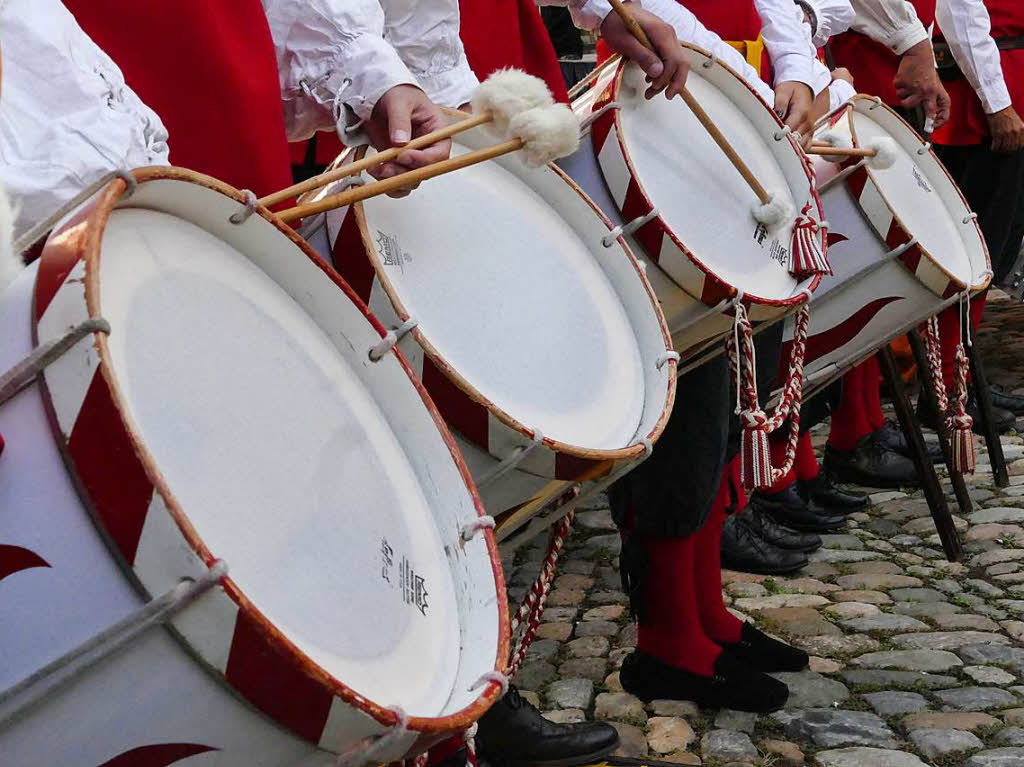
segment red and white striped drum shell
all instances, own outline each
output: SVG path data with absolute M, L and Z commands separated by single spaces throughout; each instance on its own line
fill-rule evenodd
M 615 56 L 594 73 L 592 86 L 574 99 L 573 108 L 582 121 L 591 122 L 590 137 L 574 155 L 558 162 L 615 222 L 641 224 L 626 239 L 648 266 L 647 274 L 657 293 L 684 370 L 721 351 L 721 340 L 732 327 L 730 302 L 742 299 L 755 326 L 778 321 L 804 303 L 821 278 L 795 279 L 787 269 L 794 221 L 769 233 L 750 214 L 756 197 L 682 100 L 644 99 L 643 72 Z M 782 194 L 797 213 L 807 204 L 812 218 L 823 219 L 811 172 L 797 144 L 768 105 L 732 69 L 693 46 L 685 46 L 691 67 L 687 86 L 768 191 Z
M 484 513 L 474 484 L 443 421 L 403 356 L 395 349 L 372 362 L 367 353 L 386 333 L 350 288 L 289 229 L 259 209 L 247 217 L 243 194 L 190 171 L 163 168 L 137 171 L 134 190 L 115 179 L 52 233 L 40 260 L 0 297 L 0 371 L 89 318 L 105 317 L 112 332 L 86 335 L 31 385 L 0 408 L 0 428 L 9 442 L 0 464 L 0 647 L 0 751 L 5 767 L 48 765 L 325 765 L 377 735 L 391 734 L 378 759 L 400 759 L 471 725 L 501 693 L 498 683 L 478 680 L 504 668 L 508 654 L 508 605 L 492 532 L 462 535 Z M 14 717 L 20 698 L 2 693 L 187 579 L 201 579 L 220 560 L 228 573 L 190 605 Z M 396 705 L 409 716 L 398 730 Z
M 675 357 L 656 298 L 636 259 L 591 201 L 556 167 L 529 168 L 514 154 L 428 180 L 405 199 L 375 197 L 306 224 L 301 231 L 322 251 L 330 249 L 334 265 L 388 327 L 419 323 L 398 343 L 451 426 L 492 515 L 542 505 L 579 481 L 608 476 L 642 458 L 664 428 L 674 397 Z M 495 138 L 482 127 L 455 136 L 452 156 L 495 143 Z M 323 189 L 317 197 L 337 192 L 336 186 Z M 500 462 L 512 459 L 514 468 L 506 471 Z
M 846 144 L 868 149 L 875 139 L 891 139 L 895 144 L 895 164 L 884 169 L 851 157 L 839 165 L 815 156 L 814 165 L 829 224 L 829 256 L 834 275 L 826 276 L 814 294 L 805 357 L 805 388 L 809 393 L 821 388 L 891 340 L 958 300 L 965 293 L 973 294 L 986 288 L 991 278 L 987 249 L 977 221 L 948 172 L 919 135 L 891 109 L 872 96 L 858 95 L 820 124 L 817 136 L 835 135 Z M 792 323 L 787 323 L 783 370 L 792 336 Z

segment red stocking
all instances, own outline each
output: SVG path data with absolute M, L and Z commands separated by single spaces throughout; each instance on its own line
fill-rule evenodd
M 830 433 L 828 443 L 832 448 L 844 452 L 852 450 L 860 438 L 874 431 L 865 415 L 863 403 L 864 364 L 854 368 L 843 377 L 841 404 L 832 412 Z

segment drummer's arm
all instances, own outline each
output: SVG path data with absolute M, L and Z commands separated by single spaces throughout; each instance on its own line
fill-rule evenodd
M 991 35 L 991 18 L 982 0 L 938 0 L 936 8 L 936 20 L 961 71 L 978 96 L 989 122 L 993 151 L 1013 152 L 1020 150 L 1024 139 L 1024 124 L 1014 108 L 1004 79 L 999 50 Z

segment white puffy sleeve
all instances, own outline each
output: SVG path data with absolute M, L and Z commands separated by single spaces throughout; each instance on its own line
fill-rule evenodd
M 849 29 L 855 17 L 855 12 L 849 0 L 798 0 L 797 4 L 806 9 L 814 16 L 812 39 L 812 44 L 817 48 L 824 46 L 830 38 Z
M 980 99 L 986 114 L 993 114 L 1011 105 L 1011 99 L 1004 79 L 999 50 L 991 35 L 991 20 L 983 0 L 938 0 L 936 7 L 936 20 L 960 69 Z
M 167 132 L 159 117 L 129 88 L 116 64 L 86 35 L 60 0 L 8 0 L 0 4 L 0 30 L 3 82 L 0 94 L 0 184 L 6 187 L 17 209 L 14 228 L 16 236 L 47 216 L 110 170 L 168 163 Z
M 360 119 L 367 119 L 379 98 L 389 89 L 400 84 L 420 85 L 396 50 L 385 38 L 385 13 L 378 0 L 263 0 L 277 55 L 286 126 L 290 141 L 306 139 L 319 129 L 334 129 L 343 120 L 343 108 L 347 106 Z
M 918 17 L 914 6 L 906 0 L 850 0 L 856 15 L 850 28 L 886 46 L 896 54 L 901 55 L 915 45 L 930 38 L 929 34 Z
M 828 85 L 814 76 L 815 51 L 811 41 L 813 31 L 804 21 L 802 8 L 791 0 L 755 0 L 755 6 L 762 21 L 762 36 L 772 64 L 776 83 L 791 81 L 802 82 L 811 88 L 815 96 Z
M 459 34 L 460 17 L 457 0 L 381 0 L 385 16 L 384 35 L 433 102 L 444 106 L 457 107 L 469 101 L 473 91 L 479 82 L 469 65 Z

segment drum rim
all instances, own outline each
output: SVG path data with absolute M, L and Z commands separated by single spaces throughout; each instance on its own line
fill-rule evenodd
M 923 140 L 915 130 L 892 108 L 873 95 L 858 93 L 826 117 L 834 125 L 844 118 L 848 120 L 853 146 L 860 147 L 852 114 L 868 101 L 874 108 L 882 107 L 896 120 L 905 127 L 933 159 L 968 212 L 972 209 L 945 166 L 934 153 L 930 143 Z M 915 271 L 908 262 L 909 255 L 916 251 L 921 257 L 926 259 L 948 279 L 947 287 L 940 297 L 948 297 L 965 290 L 975 293 L 985 289 L 992 280 L 990 255 L 977 218 L 973 218 L 972 223 L 985 257 L 987 274 L 981 283 L 965 284 L 953 274 L 920 243 L 916 243 L 898 258 L 902 265 L 916 277 Z M 898 226 L 907 242 L 914 236 L 906 226 L 882 188 L 870 164 L 866 163 L 861 168 Z M 860 210 L 860 195 L 854 195 L 850 185 L 857 173 L 853 173 L 843 182 Z M 852 165 L 853 161 L 846 161 L 842 166 Z M 886 236 L 878 233 L 884 241 Z M 871 224 L 872 229 L 878 230 Z
M 722 279 L 687 246 L 658 214 L 650 223 L 656 225 L 694 266 L 715 286 L 716 290 L 708 293 L 707 299 L 702 295 L 694 296 L 689 287 L 677 282 L 678 286 L 703 304 L 712 307 L 724 300 L 734 299 L 740 292 L 738 288 Z M 815 274 L 812 278 L 797 282 L 797 291 L 787 299 L 777 299 L 760 296 L 753 292 L 742 291 L 742 301 L 747 308 L 762 306 L 783 309 L 793 309 L 808 301 L 807 291 L 813 292 L 821 282 L 822 274 Z M 623 141 L 621 110 L 616 109 L 598 119 L 598 121 L 612 121 L 616 128 L 616 140 L 632 182 L 636 184 L 647 213 L 656 207 L 637 171 L 628 148 Z M 722 68 L 731 75 L 761 103 L 780 129 L 784 128 L 782 121 L 745 79 L 726 63 L 716 58 L 704 49 L 691 43 L 681 42 L 681 46 Z M 819 220 L 825 220 L 824 211 L 809 162 L 802 154 L 791 135 L 787 134 L 787 139 L 801 161 L 801 166 L 808 180 L 811 201 L 816 205 Z M 608 85 L 609 95 L 607 101 L 615 101 L 622 82 L 625 67 L 629 62 L 620 56 Z M 594 110 L 598 109 L 606 101 L 599 95 L 594 102 Z M 820 236 L 823 249 L 827 251 L 827 238 L 822 231 Z M 603 174 L 605 168 L 599 163 Z
M 53 296 L 57 295 L 69 271 L 80 261 L 85 261 L 84 294 L 87 317 L 100 317 L 98 265 L 103 234 L 110 216 L 129 184 L 116 177 L 74 214 L 50 233 L 40 259 L 40 272 L 50 262 L 60 264 Z M 232 580 L 229 572 L 219 582 L 225 594 L 258 629 L 260 649 L 281 656 L 289 667 L 326 692 L 366 714 L 386 728 L 400 724 L 397 712 L 359 693 L 321 667 L 275 626 Z M 96 332 L 91 340 L 99 360 L 95 375 L 103 377 L 113 405 L 113 421 L 130 436 L 134 452 L 132 458 L 152 485 L 154 499 L 158 494 L 169 516 L 194 554 L 209 568 L 216 561 L 171 490 L 134 425 L 111 361 L 106 335 Z M 39 378 L 44 402 L 63 461 L 71 474 L 79 495 L 117 564 L 141 594 L 152 597 L 136 567 L 119 548 L 100 514 L 101 506 L 81 481 L 76 460 L 57 422 L 52 396 L 45 375 Z M 426 408 L 456 466 L 480 518 L 487 515 L 476 484 L 442 415 L 404 356 L 397 347 L 390 350 Z M 469 706 L 440 717 L 408 716 L 406 729 L 429 735 L 453 733 L 471 726 L 501 695 L 500 684 L 489 683 Z M 343 294 L 383 338 L 387 331 L 352 289 L 290 226 L 259 204 L 253 212 L 282 232 Z M 485 543 L 497 597 L 498 645 L 493 671 L 504 672 L 510 648 L 508 601 L 501 562 L 493 531 L 484 529 Z M 246 194 L 212 177 L 174 166 L 154 166 L 131 171 L 137 184 L 166 180 L 196 184 L 246 204 Z M 218 680 L 289 732 L 319 748 L 324 746 L 264 709 L 231 682 L 224 671 L 214 667 L 191 642 L 170 629 Z M 37 334 L 40 316 L 37 288 L 33 288 L 33 335 Z M 85 229 L 70 236 L 59 236 L 81 226 Z
M 595 478 L 608 475 L 621 463 L 639 458 L 647 451 L 646 443 L 656 442 L 663 432 L 674 404 L 676 360 L 670 358 L 664 404 L 659 417 L 645 437 L 637 438 L 627 447 L 612 449 L 593 449 L 570 444 L 541 435 L 542 445 L 556 455 L 554 479 L 577 480 L 582 477 Z M 476 406 L 482 408 L 503 426 L 516 432 L 528 440 L 534 440 L 535 430 L 515 418 L 492 401 L 458 372 L 445 358 L 417 326 L 409 333 L 442 375 Z M 346 214 L 354 216 L 365 256 L 374 272 L 374 279 L 379 283 L 400 322 L 411 318 L 381 262 L 369 231 L 363 202 L 356 202 Z M 666 321 L 655 293 L 638 260 L 621 235 L 616 239 L 641 281 L 650 304 L 656 315 L 666 351 L 673 349 Z M 609 231 L 615 228 L 590 197 L 556 164 L 550 162 L 546 167 L 550 170 L 587 204 Z M 356 161 L 366 155 L 367 147 L 361 146 L 350 157 Z M 465 113 L 445 108 L 443 112 L 450 118 L 464 117 Z M 559 465 L 558 455 L 570 459 L 564 468 Z M 477 445 L 488 451 L 488 445 Z M 479 444 L 466 435 L 468 441 Z

